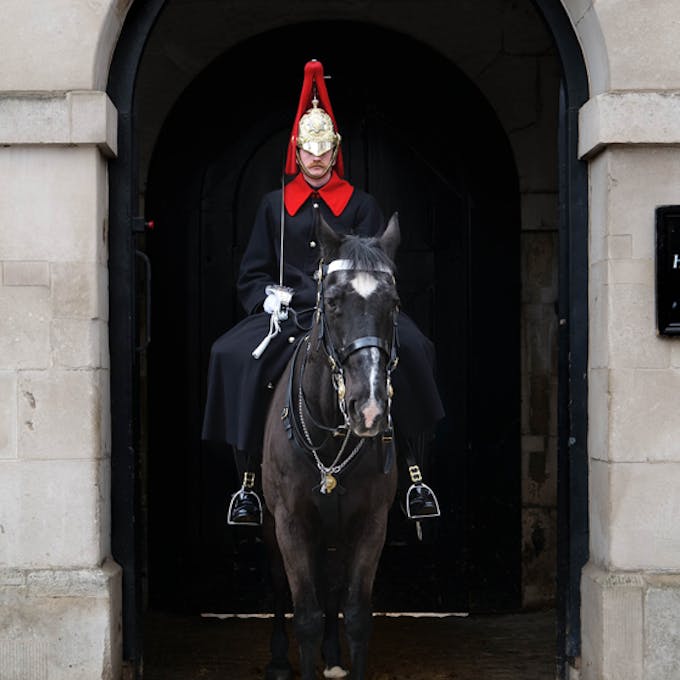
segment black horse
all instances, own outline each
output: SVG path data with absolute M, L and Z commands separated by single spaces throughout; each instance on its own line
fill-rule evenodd
M 325 677 L 345 677 L 348 673 L 342 668 L 338 616 L 342 611 L 353 680 L 365 678 L 368 641 L 372 626 L 372 589 L 378 564 L 385 540 L 388 512 L 394 500 L 397 482 L 390 414 L 391 374 L 397 362 L 396 324 L 399 301 L 396 289 L 393 260 L 400 239 L 397 215 L 392 216 L 381 238 L 341 237 L 319 217 L 317 230 L 322 258 L 317 274 L 318 292 L 313 328 L 298 346 L 275 391 L 265 427 L 262 482 L 265 501 L 264 536 L 270 550 L 276 602 L 271 661 L 267 669 L 267 680 L 289 680 L 292 676 L 284 617 L 288 593 L 292 596 L 295 635 L 299 644 L 301 680 L 316 679 L 316 664 L 322 651 Z

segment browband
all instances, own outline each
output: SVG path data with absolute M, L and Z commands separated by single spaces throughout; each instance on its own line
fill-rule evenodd
M 336 271 L 347 270 L 356 270 L 351 260 L 343 259 L 332 260 L 326 267 L 325 272 L 326 275 L 330 274 Z M 393 274 L 392 269 L 383 265 L 378 265 L 366 271 L 378 271 L 390 274 Z

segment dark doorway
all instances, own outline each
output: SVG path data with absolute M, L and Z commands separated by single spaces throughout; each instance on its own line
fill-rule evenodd
M 398 262 L 401 293 L 405 309 L 437 345 L 439 386 L 448 412 L 432 447 L 428 474 L 442 501 L 443 517 L 427 525 L 422 543 L 396 507 L 376 586 L 377 610 L 504 611 L 520 606 L 519 277 L 519 196 L 512 154 L 500 125 L 479 92 L 454 66 L 420 44 L 399 35 L 363 25 L 335 22 L 286 28 L 244 43 L 212 64 L 186 91 L 169 117 L 158 140 L 147 183 L 146 216 L 157 225 L 146 241 L 153 268 L 153 344 L 149 347 L 148 410 L 149 585 L 152 606 L 188 611 L 256 611 L 267 609 L 263 558 L 255 530 L 233 531 L 224 521 L 227 498 L 237 484 L 229 449 L 199 441 L 207 362 L 211 342 L 243 316 L 235 296 L 235 278 L 260 196 L 280 184 L 283 155 L 297 101 L 305 61 L 319 57 L 331 79 L 328 90 L 341 128 L 348 179 L 376 196 L 387 216 L 397 209 L 405 236 Z M 359 55 L 347 51 L 347 42 L 363 45 Z M 323 36 L 317 47 L 311 36 Z

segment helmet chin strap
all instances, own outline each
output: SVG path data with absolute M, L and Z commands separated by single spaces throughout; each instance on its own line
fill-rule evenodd
M 296 149 L 296 158 L 298 166 L 303 174 L 311 179 L 319 179 L 310 173 L 302 161 L 300 157 L 299 149 Z M 329 172 L 336 163 L 337 156 L 338 150 L 338 144 L 334 148 L 333 154 L 329 163 L 325 168 L 322 176 Z

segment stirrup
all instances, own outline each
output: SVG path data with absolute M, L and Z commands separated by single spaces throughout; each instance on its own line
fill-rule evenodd
M 416 520 L 434 518 L 441 516 L 440 507 L 436 495 L 429 485 L 422 482 L 418 482 L 411 485 L 408 490 L 406 496 L 406 510 L 408 518 Z M 423 513 L 412 512 L 411 507 L 411 503 L 415 496 L 420 494 L 427 496 L 433 507 L 431 512 Z
M 406 495 L 406 513 L 408 518 L 416 520 L 434 518 L 440 516 L 440 507 L 436 495 L 429 485 L 422 481 L 422 475 L 418 465 L 413 465 L 409 467 L 409 473 L 412 484 L 408 489 Z M 425 501 L 432 507 L 425 513 L 412 512 L 411 503 L 416 500 L 416 497 L 424 497 Z
M 253 490 L 255 473 L 245 472 L 242 487 L 232 495 L 228 508 L 227 515 L 227 524 L 237 526 L 260 526 L 262 523 L 262 503 L 258 494 Z M 236 513 L 239 508 L 250 505 L 250 513 L 246 513 L 245 518 L 239 518 Z

